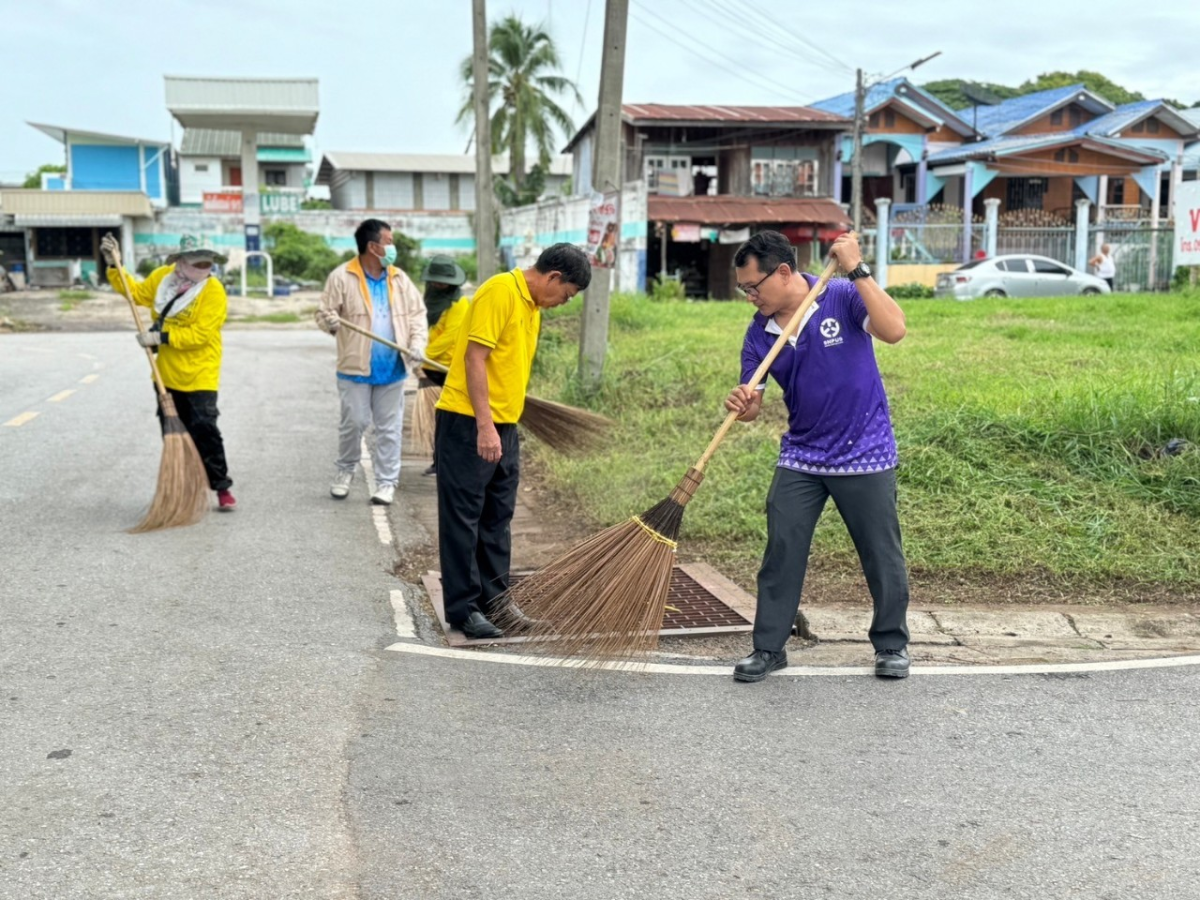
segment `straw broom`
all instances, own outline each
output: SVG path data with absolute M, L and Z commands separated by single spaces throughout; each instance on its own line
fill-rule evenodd
M 651 508 L 588 539 L 511 587 L 505 596 L 510 601 L 494 620 L 501 628 L 518 630 L 525 626 L 522 636 L 531 644 L 554 642 L 555 651 L 566 656 L 578 656 L 584 665 L 610 659 L 634 659 L 655 648 L 661 630 L 684 510 L 704 478 L 704 469 L 738 416 L 730 411 L 700 459 L 690 468 L 668 497 Z M 837 269 L 837 261 L 830 262 L 752 376 L 748 386 L 753 390 L 764 378 L 771 365 Z
M 146 346 L 145 351 L 150 364 L 163 416 L 163 448 L 155 494 L 150 506 L 140 523 L 128 531 L 133 534 L 195 524 L 203 518 L 210 505 L 208 477 L 194 441 L 179 416 L 172 397 L 166 389 L 157 365 L 156 355 Z M 141 319 L 122 265 L 119 251 L 114 251 L 116 265 L 122 285 L 122 292 L 129 304 L 138 332 L 145 333 L 146 329 Z
M 436 383 L 419 388 L 416 394 L 412 419 L 412 438 L 414 445 L 426 451 L 431 458 L 434 452 L 435 408 L 441 394 L 441 389 Z
M 596 413 L 543 399 L 527 394 L 523 413 L 519 423 L 535 437 L 557 451 L 567 454 L 592 450 L 602 444 L 614 423 L 609 419 Z M 406 348 L 339 317 L 338 321 L 347 328 L 398 351 L 427 368 L 444 372 L 449 372 L 447 367 L 414 354 Z

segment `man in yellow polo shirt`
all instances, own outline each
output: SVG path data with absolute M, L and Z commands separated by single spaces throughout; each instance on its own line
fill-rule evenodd
M 495 275 L 477 289 L 459 334 L 436 413 L 435 456 L 438 478 L 439 545 L 445 613 L 448 624 L 475 639 L 500 638 L 504 633 L 490 621 L 496 599 L 507 589 L 511 550 L 510 524 L 514 512 L 519 478 L 519 439 L 516 425 L 521 417 L 540 330 L 541 310 L 564 304 L 590 284 L 591 268 L 584 250 L 562 242 L 545 249 L 533 266 Z

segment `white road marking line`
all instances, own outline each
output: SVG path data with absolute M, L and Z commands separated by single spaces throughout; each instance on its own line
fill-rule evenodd
M 94 373 L 85 376 L 78 382 L 81 384 L 90 384 L 95 382 L 100 376 Z
M 914 666 L 910 674 L 914 676 L 957 675 L 1012 675 L 1082 673 L 1167 668 L 1200 665 L 1200 654 L 1142 660 L 1123 660 L 1087 663 L 1068 663 L 1035 665 Z M 409 643 L 398 643 L 385 648 L 390 651 L 415 655 L 507 665 L 582 669 L 581 662 L 576 659 L 494 653 L 428 646 Z M 657 663 L 604 663 L 588 668 L 644 674 L 701 675 L 731 677 L 733 662 L 720 666 L 694 666 Z M 874 676 L 873 667 L 843 667 L 792 666 L 774 673 L 769 677 L 842 676 Z
M 402 638 L 416 638 L 415 625 L 404 598 L 403 590 L 390 590 L 390 597 L 393 610 L 397 635 Z
M 385 506 L 371 505 L 372 520 L 381 544 L 389 546 L 394 542 Z M 377 489 L 373 467 L 365 437 L 361 441 L 361 455 L 360 459 L 370 495 L 374 494 Z
M 67 389 L 49 398 L 47 402 L 60 402 L 77 392 L 73 389 Z
M 40 415 L 38 411 L 27 411 L 4 423 L 5 427 L 19 427 L 25 424 Z

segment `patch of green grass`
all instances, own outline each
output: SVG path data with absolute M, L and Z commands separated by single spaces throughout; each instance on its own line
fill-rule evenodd
M 92 299 L 94 295 L 88 291 L 84 290 L 59 290 L 58 295 L 61 302 L 59 307 L 61 311 L 68 312 L 73 310 L 80 302 Z
M 304 321 L 299 314 L 292 312 L 278 312 L 261 315 L 247 315 L 239 317 L 237 321 L 241 323 L 256 323 L 289 324 L 296 323 Z
M 1200 588 L 1200 297 L 1182 294 L 1018 300 L 999 298 L 965 303 L 910 301 L 905 304 L 910 333 L 898 346 L 876 345 L 900 446 L 900 506 L 910 568 L 939 577 L 1019 577 L 1033 572 L 1071 582 L 1128 582 Z M 569 460 L 529 443 L 557 490 L 578 501 L 600 527 L 620 520 L 662 499 L 705 448 L 723 418 L 722 400 L 740 375 L 739 350 L 751 310 L 743 303 L 651 302 L 643 296 L 617 295 L 613 299 L 605 384 L 594 397 L 584 397 L 576 379 L 579 314 L 575 304 L 547 317 L 531 390 L 542 396 L 597 409 L 619 422 L 610 448 L 585 459 Z M 740 571 L 753 570 L 765 540 L 764 502 L 786 420 L 779 389 L 771 384 L 765 414 L 751 425 L 735 425 L 714 458 L 684 521 L 683 547 L 721 559 Z M 824 565 L 857 569 L 857 556 L 831 503 L 818 528 L 812 555 Z M 1161 451 L 1175 437 L 1188 443 L 1176 456 Z

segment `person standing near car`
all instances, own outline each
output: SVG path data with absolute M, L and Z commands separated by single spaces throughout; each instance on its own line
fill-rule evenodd
M 1089 265 L 1095 268 L 1095 275 L 1106 282 L 1111 290 L 1115 290 L 1115 262 L 1111 254 L 1111 245 L 1106 243 L 1101 246 L 1100 252 L 1088 261 Z

